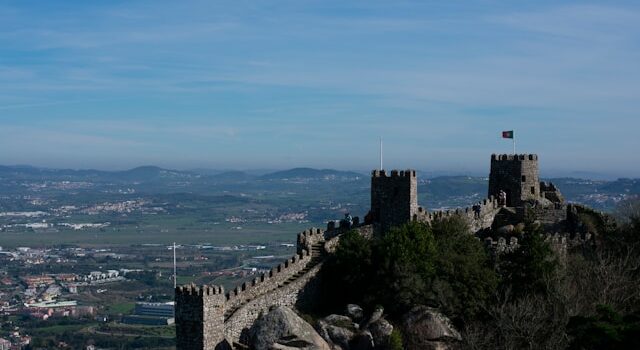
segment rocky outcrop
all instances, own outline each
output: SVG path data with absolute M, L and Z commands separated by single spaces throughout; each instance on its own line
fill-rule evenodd
M 249 332 L 249 345 L 251 349 L 259 350 L 280 349 L 331 350 L 326 341 L 317 333 L 315 329 L 301 318 L 292 310 L 286 307 L 276 307 L 254 323 Z
M 372 334 L 368 330 L 364 330 L 355 335 L 351 342 L 351 350 L 374 350 L 375 345 Z
M 368 319 L 365 319 L 363 310 L 357 305 L 351 304 L 346 307 L 346 312 L 349 316 L 337 315 L 333 314 L 317 321 L 318 332 L 330 345 L 335 350 L 358 350 L 381 349 L 387 344 L 393 330 L 393 326 L 383 317 L 384 309 L 380 307 L 375 310 Z M 358 325 L 357 321 L 363 322 Z
M 462 339 L 459 333 L 451 324 L 450 320 L 444 315 L 435 309 L 424 306 L 416 306 L 403 316 L 402 320 L 404 344 L 406 350 L 433 350 L 458 349 L 458 342 Z
M 317 327 L 320 335 L 335 349 L 349 349 L 351 340 L 352 340 L 359 328 L 359 325 L 353 322 L 351 318 L 347 316 L 333 314 L 317 321 Z
M 373 337 L 374 343 L 379 346 L 388 343 L 390 337 L 393 331 L 393 327 L 385 318 L 380 318 L 368 326 L 368 329 L 371 333 Z
M 348 304 L 346 307 L 346 315 L 351 318 L 354 322 L 358 322 L 362 321 L 364 317 L 364 313 L 363 309 L 359 306 L 355 304 Z
M 384 308 L 380 306 L 376 308 L 370 317 L 367 323 L 366 322 L 366 327 L 367 327 L 372 324 L 379 320 L 381 318 L 382 318 L 384 312 Z

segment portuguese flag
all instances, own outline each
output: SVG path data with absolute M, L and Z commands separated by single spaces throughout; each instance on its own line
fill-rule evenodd
M 508 131 L 503 131 L 502 134 L 502 138 L 514 139 L 514 131 L 512 130 Z

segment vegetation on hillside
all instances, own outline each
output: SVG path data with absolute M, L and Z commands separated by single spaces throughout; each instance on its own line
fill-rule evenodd
M 441 307 L 451 315 L 463 317 L 475 314 L 496 288 L 498 280 L 481 243 L 473 237 L 467 234 L 467 229 L 461 220 L 449 219 L 433 226 L 417 223 L 411 223 L 391 230 L 379 238 L 371 240 L 361 237 L 356 231 L 348 232 L 342 237 L 334 258 L 328 261 L 325 268 L 326 285 L 328 294 L 336 307 L 350 302 L 363 304 L 367 308 L 381 303 L 392 314 L 398 316 L 416 304 L 424 304 Z
M 601 226 L 597 241 L 571 249 L 564 254 L 558 254 L 544 238 L 539 226 L 529 222 L 519 238 L 520 247 L 514 251 L 493 256 L 477 238 L 468 234 L 465 221 L 458 217 L 444 219 L 429 225 L 413 223 L 392 229 L 372 239 L 364 238 L 354 231 L 344 234 L 334 256 L 324 266 L 326 309 L 339 309 L 347 303 L 357 303 L 369 308 L 383 304 L 392 320 L 399 320 L 402 314 L 415 305 L 425 305 L 437 307 L 454 321 L 463 334 L 464 348 L 478 349 L 637 349 L 640 336 L 640 211 L 626 211 L 626 220 L 620 220 L 617 226 Z M 627 204 L 625 208 L 640 206 Z

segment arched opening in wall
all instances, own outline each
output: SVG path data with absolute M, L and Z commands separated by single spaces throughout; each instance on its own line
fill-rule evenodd
M 526 182 L 526 176 L 524 175 L 522 175 L 521 180 L 521 182 Z

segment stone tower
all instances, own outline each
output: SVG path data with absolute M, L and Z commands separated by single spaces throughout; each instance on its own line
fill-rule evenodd
M 491 157 L 491 167 L 489 181 L 489 188 L 488 195 L 497 197 L 501 189 L 507 193 L 507 206 L 516 207 L 522 206 L 523 202 L 529 200 L 535 200 L 540 198 L 540 186 L 538 164 L 538 156 L 534 154 L 506 155 L 508 154 L 499 155 L 493 154 Z
M 383 229 L 404 224 L 410 221 L 418 211 L 417 194 L 417 179 L 415 170 L 406 170 L 404 171 L 392 170 L 389 177 L 384 170 L 375 170 L 372 172 L 371 185 L 371 212 L 372 220 L 379 223 Z
M 190 285 L 176 287 L 175 295 L 176 350 L 212 350 L 225 341 L 224 326 L 224 306 L 226 299 L 223 288 L 216 286 L 201 286 Z

